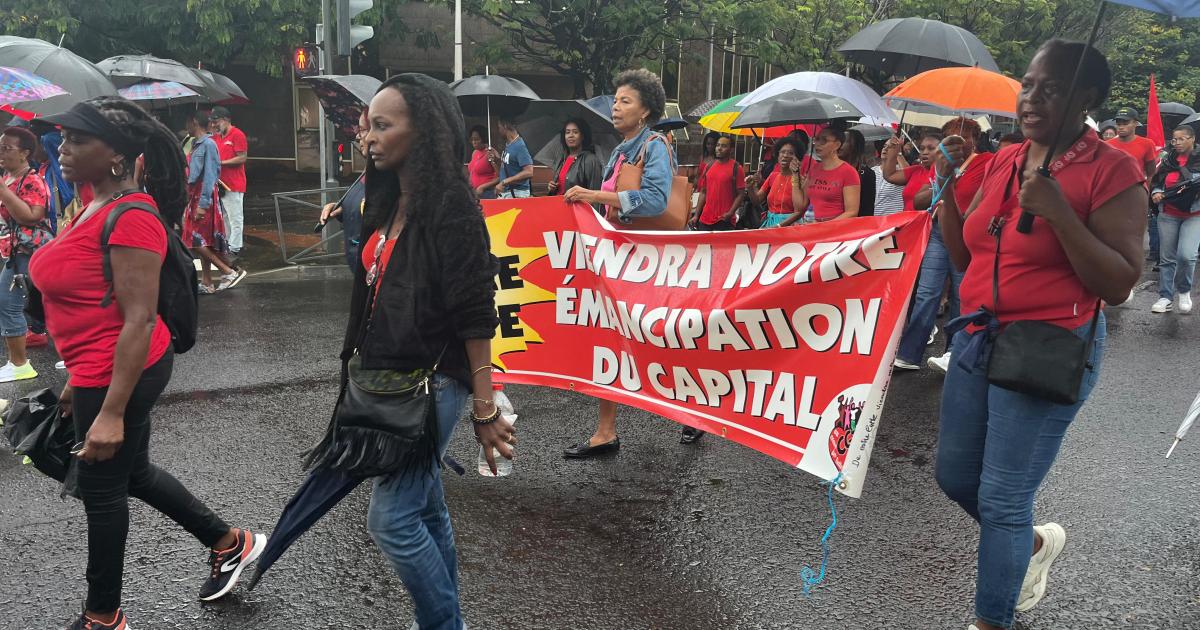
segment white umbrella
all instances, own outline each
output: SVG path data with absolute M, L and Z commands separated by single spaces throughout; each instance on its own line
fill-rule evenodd
M 1166 458 L 1169 458 L 1177 446 L 1184 438 L 1192 426 L 1200 415 L 1200 395 L 1199 393 L 1191 405 L 1182 423 L 1179 427 L 1176 433 L 1174 442 L 1166 454 Z
M 863 113 L 862 123 L 886 126 L 900 122 L 898 117 L 870 87 L 854 79 L 830 72 L 798 72 L 773 79 L 747 95 L 737 104 L 741 107 L 746 107 L 760 101 L 793 90 L 799 90 L 844 98 Z
M 908 125 L 938 129 L 942 128 L 946 123 L 959 117 L 958 114 L 947 113 L 943 110 L 936 110 L 931 107 L 921 108 L 914 105 L 905 113 L 901 110 L 893 110 L 898 115 L 903 114 L 904 123 Z M 992 127 L 988 116 L 980 116 L 974 119 L 980 126 L 982 131 L 990 131 Z

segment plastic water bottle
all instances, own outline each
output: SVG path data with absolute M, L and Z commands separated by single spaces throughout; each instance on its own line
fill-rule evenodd
M 511 402 L 503 390 L 503 385 L 493 384 L 493 399 L 496 407 L 500 413 L 500 419 L 510 424 L 515 424 L 517 415 Z M 496 477 L 508 476 L 512 471 L 512 460 L 508 459 L 493 449 L 493 453 L 497 469 Z M 489 477 L 493 476 L 488 464 L 484 446 L 480 445 L 477 468 L 480 475 Z

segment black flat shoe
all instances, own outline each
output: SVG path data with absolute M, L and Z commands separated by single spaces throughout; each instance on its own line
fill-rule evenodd
M 620 448 L 620 439 L 615 437 L 612 441 L 600 444 L 594 446 L 590 445 L 590 439 L 586 440 L 582 443 L 575 444 L 564 450 L 563 454 L 565 458 L 572 459 L 584 459 L 609 454 L 615 454 Z
M 680 441 L 681 444 L 690 444 L 694 443 L 704 436 L 705 432 L 702 430 L 696 429 L 689 426 L 684 426 L 682 430 Z

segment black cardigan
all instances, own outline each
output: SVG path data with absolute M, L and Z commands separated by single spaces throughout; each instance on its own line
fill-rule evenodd
M 1172 172 L 1180 170 L 1177 161 L 1177 155 L 1175 151 L 1171 151 L 1167 159 L 1163 161 L 1151 180 L 1151 188 L 1160 190 L 1164 188 L 1167 175 Z M 1190 173 L 1200 173 L 1200 147 L 1197 147 L 1190 153 L 1186 162 L 1186 167 Z
M 489 235 L 479 207 L 474 204 L 429 208 L 410 218 L 400 234 L 387 267 L 381 278 L 374 314 L 359 352 L 363 368 L 409 370 L 433 367 L 442 348 L 446 349 L 438 371 L 469 386 L 471 381 L 464 341 L 472 339 L 492 339 L 499 323 L 495 303 L 495 278 L 498 262 L 491 252 Z M 345 362 L 353 355 L 363 317 L 368 288 L 365 281 L 366 272 L 359 258 L 355 268 L 350 314 L 341 358 Z M 363 234 L 362 240 L 364 248 L 369 234 Z
M 568 172 L 564 189 L 556 192 L 560 196 L 575 186 L 581 186 L 587 189 L 598 190 L 602 183 L 602 176 L 603 166 L 597 156 L 591 151 L 584 150 L 579 153 Z M 552 177 L 556 181 L 564 163 L 568 156 L 564 155 L 557 163 L 552 173 Z

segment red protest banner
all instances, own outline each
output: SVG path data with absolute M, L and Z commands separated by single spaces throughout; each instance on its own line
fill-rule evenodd
M 928 236 L 931 217 L 921 212 L 766 230 L 723 232 L 635 232 L 611 230 L 590 207 L 552 198 L 483 201 L 494 253 L 500 260 L 497 301 L 501 322 L 492 346 L 498 381 L 559 387 L 637 407 L 733 440 L 828 480 L 842 474 L 842 492 L 859 497 L 901 330 Z

